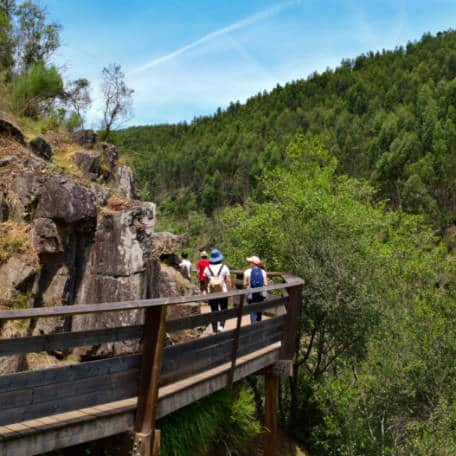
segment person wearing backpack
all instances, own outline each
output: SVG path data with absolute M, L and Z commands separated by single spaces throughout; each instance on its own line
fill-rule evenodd
M 196 263 L 198 274 L 198 279 L 199 283 L 200 291 L 202 294 L 206 294 L 207 292 L 206 280 L 205 279 L 204 273 L 207 267 L 210 264 L 208 259 L 208 255 L 206 251 L 201 251 L 200 256 L 200 260 Z
M 231 289 L 231 280 L 229 268 L 222 263 L 223 256 L 218 249 L 212 249 L 209 259 L 209 264 L 204 271 L 204 275 L 206 283 L 207 292 L 209 293 L 227 292 L 230 287 Z M 209 304 L 212 312 L 214 312 L 227 309 L 228 305 L 228 298 L 220 298 L 209 300 Z M 216 323 L 212 323 L 213 332 L 224 331 L 225 321 L 224 319 Z
M 262 264 L 260 258 L 256 256 L 248 257 L 247 261 L 251 267 L 244 271 L 243 282 L 244 287 L 252 289 L 255 288 L 260 288 L 269 284 L 267 278 L 266 271 L 262 268 Z M 259 292 L 257 293 L 249 293 L 247 299 L 248 304 L 260 302 L 266 299 L 266 292 Z M 250 319 L 252 324 L 262 319 L 262 312 L 255 312 L 250 314 Z

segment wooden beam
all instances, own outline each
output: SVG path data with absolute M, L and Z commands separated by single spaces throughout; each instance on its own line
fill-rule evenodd
M 143 358 L 142 370 L 135 424 L 135 429 L 136 437 L 135 441 L 139 446 L 136 456 L 150 456 L 154 447 L 154 433 L 160 377 L 160 373 L 162 366 L 165 335 L 166 306 L 159 307 L 148 309 L 145 316 Z
M 96 313 L 152 308 L 177 304 L 181 304 L 197 302 L 205 302 L 209 299 L 214 299 L 246 295 L 251 292 L 246 289 L 242 290 L 231 290 L 227 292 L 214 293 L 203 295 L 180 297 L 159 298 L 120 302 L 112 303 L 88 304 L 35 308 L 10 311 L 0 311 L 0 321 L 5 320 L 13 320 L 33 318 L 66 316 Z M 287 283 L 275 284 L 255 289 L 259 292 L 280 290 L 303 284 L 303 280 L 296 277 L 288 279 Z
M 210 323 L 237 317 L 239 310 L 235 308 L 219 311 L 170 320 L 166 321 L 166 328 L 167 332 L 171 332 L 179 330 L 189 329 L 210 324 Z M 275 297 L 275 296 L 258 303 L 250 304 L 249 307 L 244 306 L 242 314 L 245 315 L 254 311 L 257 312 L 262 312 L 273 309 L 280 308 L 288 301 L 282 297 Z
M 6 356 L 18 354 L 35 353 L 46 351 L 59 350 L 81 346 L 98 345 L 104 343 L 129 340 L 141 338 L 143 334 L 143 325 L 137 325 L 135 326 L 119 327 L 90 330 L 84 331 L 66 332 L 51 334 L 0 340 L 0 356 Z
M 278 398 L 278 376 L 268 371 L 265 375 L 265 405 L 264 436 L 264 456 L 278 456 L 278 431 L 277 420 Z
M 241 296 L 240 299 L 237 310 L 238 310 L 238 314 L 236 324 L 236 328 L 234 333 L 231 360 L 231 367 L 228 379 L 228 383 L 230 386 L 233 382 L 237 356 L 239 345 L 239 340 L 242 321 L 244 302 L 245 296 Z
M 292 359 L 294 358 L 296 343 L 296 339 L 302 304 L 302 285 L 297 285 L 288 289 L 289 297 L 289 302 L 287 308 L 287 318 L 284 331 L 284 337 L 282 343 L 282 359 Z

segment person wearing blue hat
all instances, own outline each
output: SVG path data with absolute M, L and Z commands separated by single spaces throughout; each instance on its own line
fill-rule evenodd
M 230 287 L 231 289 L 231 280 L 229 268 L 223 262 L 223 256 L 218 249 L 213 249 L 210 254 L 209 260 L 209 264 L 204 271 L 204 275 L 206 283 L 206 287 L 209 293 L 214 293 L 227 292 Z M 209 304 L 212 312 L 214 312 L 227 309 L 228 305 L 228 298 L 220 298 L 209 300 Z M 212 324 L 213 332 L 224 331 L 225 320 L 222 320 L 217 323 L 213 322 Z

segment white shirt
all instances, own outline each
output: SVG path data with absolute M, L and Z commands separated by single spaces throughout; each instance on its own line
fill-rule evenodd
M 248 286 L 250 286 L 250 280 L 252 268 L 248 268 L 248 269 L 244 271 L 244 279 L 248 282 Z M 263 277 L 263 281 L 265 285 L 267 282 L 267 277 L 266 273 L 264 269 L 261 269 Z
M 247 288 L 250 288 L 250 280 L 252 268 L 248 268 L 248 269 L 244 271 L 244 283 L 247 282 Z M 266 271 L 263 269 L 261 269 L 263 278 L 263 285 L 264 287 L 268 283 L 267 278 Z M 264 291 L 260 294 L 265 298 L 267 298 L 267 293 L 268 292 Z M 248 299 L 252 299 L 252 294 L 248 294 Z
M 225 292 L 229 291 L 228 290 L 226 283 L 226 276 L 227 278 L 230 274 L 230 270 L 226 265 L 220 264 L 211 265 L 207 266 L 204 271 L 204 277 L 208 279 L 212 276 L 218 276 L 223 278 L 224 279 L 223 290 Z
M 191 278 L 192 264 L 188 259 L 183 259 L 179 265 L 180 268 L 183 273 L 183 275 L 189 279 Z

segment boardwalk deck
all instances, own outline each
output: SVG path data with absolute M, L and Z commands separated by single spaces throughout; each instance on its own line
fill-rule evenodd
M 255 310 L 267 310 L 271 313 L 268 319 L 252 325 L 240 317 L 254 309 L 250 306 L 239 307 L 216 313 L 211 313 L 165 322 L 168 331 L 209 324 L 215 318 L 230 318 L 239 323 L 230 330 L 214 335 L 205 334 L 200 338 L 164 348 L 146 332 L 142 334 L 141 327 L 124 327 L 73 333 L 38 336 L 0 341 L 0 357 L 59 347 L 71 348 L 89 340 L 93 343 L 111 340 L 127 340 L 143 338 L 145 352 L 37 371 L 0 375 L 0 456 L 31 456 L 128 431 L 140 436 L 138 454 L 151 454 L 153 442 L 155 420 L 165 416 L 235 382 L 272 366 L 279 361 L 290 359 L 289 347 L 293 345 L 293 330 L 299 310 L 301 279 L 286 277 L 284 282 L 266 288 L 275 295 L 255 306 Z M 110 307 L 102 304 L 103 312 L 137 308 L 152 309 L 158 314 L 164 306 L 203 299 L 195 296 L 187 298 L 156 299 L 131 303 L 115 303 Z M 36 317 L 68 313 L 68 307 L 50 309 L 34 309 L 11 312 L 0 312 L 0 320 Z M 156 351 L 157 355 L 149 366 L 152 378 L 144 369 L 148 353 Z M 85 306 L 81 313 L 98 313 L 100 308 L 96 306 Z M 248 291 L 234 290 L 229 295 L 242 297 Z M 154 333 L 165 333 L 159 323 Z M 147 381 L 141 388 L 138 382 L 141 377 Z M 158 388 L 157 394 L 148 388 Z M 269 454 L 275 454 L 273 448 Z

